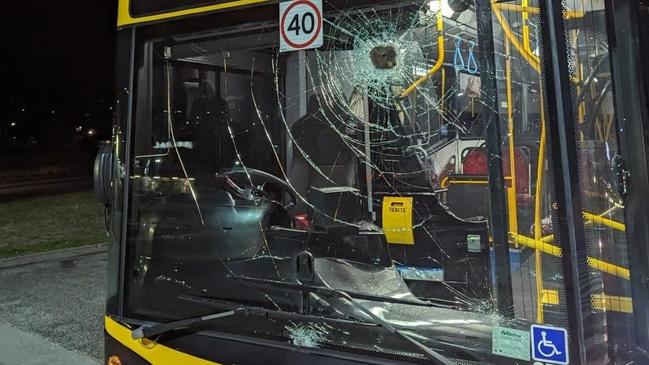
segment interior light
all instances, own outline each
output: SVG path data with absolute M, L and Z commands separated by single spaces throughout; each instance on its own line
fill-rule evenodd
M 455 13 L 455 11 L 450 7 L 449 2 L 448 0 L 443 0 L 442 3 L 442 14 L 443 16 L 448 18 L 452 17 Z
M 449 18 L 454 15 L 455 12 L 451 7 L 448 0 L 431 0 L 429 3 L 429 9 L 434 13 L 441 11 L 443 16 Z
M 440 0 L 431 0 L 429 3 L 429 7 L 431 11 L 435 13 L 439 12 L 442 8 L 442 1 Z

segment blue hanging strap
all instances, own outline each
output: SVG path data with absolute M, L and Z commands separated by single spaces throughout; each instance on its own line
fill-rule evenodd
M 462 39 L 458 37 L 457 37 L 455 41 L 455 49 L 454 62 L 454 66 L 455 70 L 459 72 L 465 68 L 465 63 L 463 57 L 461 53 L 461 45 Z
M 467 71 L 472 75 L 477 73 L 478 71 L 478 65 L 476 61 L 474 52 L 475 44 L 474 42 L 470 42 L 469 53 L 467 64 Z

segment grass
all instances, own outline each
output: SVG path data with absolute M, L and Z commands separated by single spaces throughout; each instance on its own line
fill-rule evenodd
M 0 203 L 0 258 L 30 254 L 59 249 L 76 247 L 106 242 L 106 238 L 103 221 L 103 207 L 96 201 L 92 192 L 82 192 L 23 199 L 4 203 Z

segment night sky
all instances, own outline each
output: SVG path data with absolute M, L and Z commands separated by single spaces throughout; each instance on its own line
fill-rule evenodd
M 94 128 L 105 136 L 110 132 L 110 107 L 113 103 L 112 90 L 113 86 L 116 12 L 116 0 L 91 0 L 41 1 L 0 1 L 0 10 L 3 19 L 0 23 L 0 42 L 2 49 L 0 100 L 0 137 L 9 138 L 13 138 L 8 133 L 17 133 L 18 137 L 35 139 L 40 146 L 53 145 L 52 139 L 66 139 L 74 127 L 82 124 L 86 128 Z M 17 127 L 7 132 L 7 124 L 19 118 Z

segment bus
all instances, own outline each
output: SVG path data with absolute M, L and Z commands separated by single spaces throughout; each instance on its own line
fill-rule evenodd
M 101 147 L 95 167 L 97 197 L 104 203 L 109 237 L 104 362 L 109 365 L 182 364 L 648 364 L 649 168 L 647 161 L 649 22 L 647 3 L 635 1 L 453 0 L 118 0 L 116 98 L 112 141 Z

